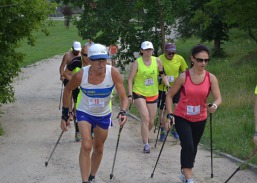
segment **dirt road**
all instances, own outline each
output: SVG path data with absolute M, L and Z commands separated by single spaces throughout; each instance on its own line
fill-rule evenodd
M 59 125 L 61 112 L 59 109 L 59 103 L 61 88 L 61 83 L 59 79 L 58 69 L 62 56 L 59 55 L 30 67 L 23 69 L 21 74 L 14 84 L 16 92 L 17 101 L 15 103 L 2 106 L 3 114 L 0 120 L 6 134 L 0 138 L 0 183 L 40 183 L 77 183 L 81 182 L 78 158 L 80 146 L 80 142 L 74 142 L 74 126 L 68 132 L 64 133 L 47 167 L 44 164 L 47 160 L 61 132 Z M 110 182 L 110 176 L 117 138 L 119 128 L 116 119 L 118 108 L 114 106 L 114 111 L 113 118 L 115 126 L 110 129 L 108 139 L 106 143 L 103 159 L 96 178 L 97 183 L 107 182 L 120 183 L 180 183 L 178 176 L 180 171 L 179 157 L 180 151 L 180 146 L 172 143 L 173 139 L 169 136 L 165 145 L 153 178 L 150 177 L 161 147 L 160 141 L 155 149 L 154 147 L 154 141 L 156 134 L 152 132 L 151 137 L 151 154 L 142 154 L 142 144 L 140 134 L 140 123 L 130 117 L 121 134 L 119 148 L 117 156 L 113 179 Z M 210 178 L 210 152 L 199 148 L 194 170 L 194 179 L 196 183 L 222 183 L 234 172 L 238 165 L 227 159 L 214 154 L 214 178 Z M 231 182 L 248 183 L 256 182 L 257 178 L 257 174 L 250 170 L 240 170 L 231 180 Z

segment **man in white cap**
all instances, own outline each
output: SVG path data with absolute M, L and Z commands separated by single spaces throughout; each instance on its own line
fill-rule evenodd
M 65 68 L 70 62 L 72 60 L 76 57 L 81 55 L 81 53 L 80 53 L 82 48 L 81 47 L 81 43 L 77 41 L 74 41 L 72 47 L 69 51 L 64 54 L 61 64 L 59 68 L 60 78 L 60 79 L 63 83 L 65 87 L 66 85 L 69 81 L 70 80 L 65 79 L 64 74 Z M 72 100 L 69 105 L 69 108 L 70 120 L 73 120 L 72 109 Z
M 78 101 L 76 113 L 77 115 L 77 121 L 82 138 L 79 160 L 82 180 L 82 183 L 88 183 L 94 180 L 103 155 L 104 144 L 108 134 L 108 130 L 112 123 L 111 118 L 112 110 L 110 105 L 112 90 L 115 87 L 120 97 L 120 111 L 118 115 L 118 120 L 120 125 L 122 126 L 127 122 L 126 112 L 128 104 L 128 101 L 120 72 L 115 68 L 107 64 L 108 54 L 105 46 L 98 44 L 93 44 L 88 51 L 88 56 L 90 60 L 90 65 L 84 67 L 74 75 L 64 89 L 61 128 L 63 131 L 67 131 L 68 108 L 71 92 L 80 85 L 81 97 Z M 92 142 L 90 131 L 92 126 L 94 130 L 94 142 Z M 93 145 L 93 151 L 91 157 L 91 149 Z

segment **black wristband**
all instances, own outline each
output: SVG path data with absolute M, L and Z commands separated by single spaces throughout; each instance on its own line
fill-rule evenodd
M 133 96 L 132 95 L 128 95 L 128 98 L 132 98 L 133 100 Z
M 64 116 L 68 116 L 69 112 L 69 108 L 63 107 L 62 108 L 62 115 Z
M 159 73 L 160 75 L 165 74 L 164 71 L 159 71 Z
M 121 109 L 117 116 L 118 119 L 119 115 L 125 116 L 126 115 L 126 111 L 122 110 Z
M 174 117 L 175 116 L 171 113 L 168 113 L 167 116 L 168 119 L 172 120 Z

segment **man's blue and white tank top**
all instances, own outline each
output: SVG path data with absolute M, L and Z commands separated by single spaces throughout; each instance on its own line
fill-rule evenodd
M 82 81 L 80 87 L 81 92 L 82 90 L 82 95 L 80 100 L 78 101 L 78 105 L 77 110 L 82 111 L 88 114 L 95 116 L 104 116 L 112 112 L 110 100 L 111 100 L 112 91 L 114 86 L 114 83 L 112 79 L 111 70 L 112 66 L 108 65 L 106 65 L 106 72 L 105 77 L 102 83 L 95 85 L 88 83 L 88 78 L 89 68 L 92 66 L 88 65 L 90 66 L 83 67 L 84 72 L 83 74 Z

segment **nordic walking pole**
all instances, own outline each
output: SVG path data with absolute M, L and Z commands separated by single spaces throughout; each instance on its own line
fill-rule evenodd
M 63 130 L 58 139 L 58 140 L 55 145 L 54 148 L 51 153 L 49 158 L 48 159 L 45 163 L 46 168 L 48 166 L 48 162 L 49 162 L 57 146 L 62 136 L 64 131 Z
M 118 137 L 116 145 L 116 150 L 115 151 L 113 163 L 112 167 L 112 171 L 110 175 L 110 181 L 113 177 L 114 165 L 115 165 L 116 157 L 119 143 L 120 135 L 123 128 L 123 126 L 120 126 L 119 130 Z M 124 116 L 125 114 L 125 112 L 120 112 L 117 117 L 120 115 Z M 120 119 L 123 120 L 123 118 Z
M 160 132 L 162 122 L 160 120 L 160 124 L 158 125 L 160 125 L 158 129 L 157 135 L 155 143 L 155 147 L 156 149 L 158 139 Z M 163 112 L 161 115 L 161 120 L 163 116 L 163 113 L 165 113 L 165 107 L 164 105 Z M 159 114 L 158 117 L 159 119 Z
M 212 132 L 212 112 L 210 115 L 210 138 L 211 152 L 211 178 L 213 178 L 213 145 L 212 141 L 213 143 Z
M 154 172 L 158 163 L 159 159 L 163 149 L 165 143 L 170 130 L 168 130 L 164 140 L 160 151 L 156 162 L 155 166 L 151 175 L 151 178 L 153 178 L 154 174 Z
M 167 131 L 167 133 L 164 140 L 160 151 L 156 162 L 155 166 L 151 175 L 151 178 L 153 178 L 154 174 L 154 172 L 158 163 L 159 159 L 163 149 L 165 143 L 168 135 L 171 128 Z M 169 117 L 171 125 L 173 122 L 172 123 L 173 116 L 171 116 L 172 117 Z M 172 128 L 172 125 L 171 126 Z
M 212 113 L 210 113 L 210 141 L 211 155 L 211 178 L 213 178 L 213 146 L 212 141 L 213 143 L 212 134 Z M 209 103 L 211 104 L 208 104 L 209 108 L 210 107 L 214 104 Z
M 120 125 L 118 136 L 116 147 L 114 158 L 112 167 L 112 171 L 110 175 L 110 181 L 113 177 L 113 174 L 115 162 L 118 148 L 119 141 L 120 137 L 120 133 L 121 133 L 123 127 L 121 126 Z
M 61 102 L 63 90 L 63 87 L 64 85 L 62 81 L 61 91 L 59 105 L 59 111 L 61 107 Z
M 229 182 L 230 179 L 240 170 L 241 170 L 242 166 L 247 164 L 248 161 L 253 157 L 254 157 L 257 151 L 257 146 L 252 153 L 244 162 L 239 165 L 239 166 L 231 175 L 225 182 L 225 183 Z

